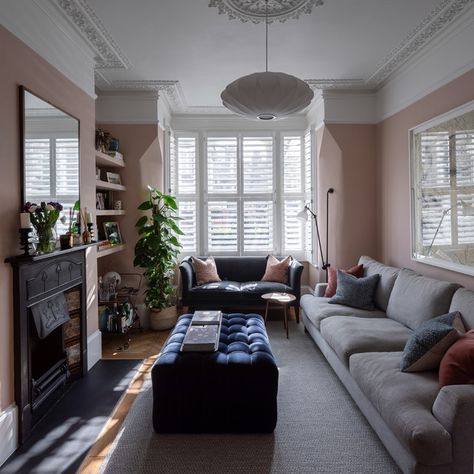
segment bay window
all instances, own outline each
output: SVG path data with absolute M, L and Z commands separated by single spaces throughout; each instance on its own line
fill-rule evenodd
M 185 234 L 181 239 L 184 254 L 239 255 L 290 254 L 300 258 L 311 254 L 311 227 L 296 219 L 296 215 L 311 198 L 312 169 L 311 162 L 311 133 L 261 133 L 214 133 L 202 134 L 180 133 L 170 136 L 169 171 L 169 190 L 178 200 L 181 227 Z

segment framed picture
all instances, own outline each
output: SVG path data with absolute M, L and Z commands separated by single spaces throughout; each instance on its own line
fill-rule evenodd
M 121 244 L 122 240 L 118 222 L 104 222 L 104 226 L 105 238 L 109 241 L 112 246 Z
M 122 184 L 120 175 L 117 173 L 110 172 L 106 172 L 107 182 L 113 184 L 118 184 L 118 185 Z

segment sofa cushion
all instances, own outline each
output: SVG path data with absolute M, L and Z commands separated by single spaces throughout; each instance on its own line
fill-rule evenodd
M 306 316 L 317 329 L 319 329 L 321 321 L 326 318 L 333 316 L 345 316 L 369 318 L 386 318 L 385 312 L 378 310 L 364 310 L 337 304 L 329 304 L 329 298 L 318 297 L 307 294 L 301 297 L 300 304 Z
M 461 317 L 463 321 L 464 325 L 466 329 L 474 329 L 474 292 L 470 290 L 463 288 L 459 288 L 454 294 L 450 305 L 449 312 L 457 311 L 461 313 Z
M 194 287 L 188 291 L 193 297 L 193 301 L 201 303 L 203 302 L 216 305 L 216 309 L 220 305 L 224 305 L 229 302 L 229 297 L 234 304 L 241 293 L 241 283 L 234 281 L 221 281 L 219 282 L 208 283 Z
M 240 286 L 242 293 L 252 293 L 257 295 L 261 295 L 266 293 L 277 292 L 287 292 L 292 293 L 293 291 L 291 287 L 287 285 L 280 283 L 268 281 L 251 281 L 249 282 L 241 283 Z
M 397 278 L 390 297 L 387 309 L 387 316 L 407 326 L 412 329 L 416 329 L 422 322 L 444 314 L 448 312 L 453 295 L 459 285 L 425 277 L 408 269 L 402 269 Z
M 337 286 L 337 269 L 333 267 L 329 267 L 327 277 L 328 275 L 328 282 L 325 290 L 324 297 L 331 297 L 336 294 Z M 364 276 L 363 268 L 363 264 L 359 264 L 345 270 L 339 269 L 346 273 L 354 276 L 360 278 Z
M 359 260 L 359 264 L 362 264 L 364 268 L 364 276 L 370 276 L 376 274 L 380 274 L 380 279 L 375 292 L 374 299 L 375 305 L 380 309 L 386 311 L 391 292 L 400 269 L 385 265 L 367 256 L 361 256 Z
M 337 285 L 336 294 L 328 302 L 332 304 L 341 304 L 361 309 L 371 310 L 375 309 L 374 302 L 374 293 L 379 280 L 379 275 L 372 275 L 367 277 L 359 278 L 337 269 Z
M 441 387 L 447 385 L 470 384 L 474 384 L 474 330 L 470 330 L 451 346 L 446 353 L 440 363 L 439 376 L 439 383 Z
M 348 366 L 349 364 L 349 357 L 353 354 L 363 352 L 389 352 L 402 350 L 413 332 L 401 324 L 388 318 L 357 318 L 345 316 L 333 316 L 322 321 L 320 327 L 321 334 L 326 341 L 336 353 L 339 359 Z
M 291 262 L 291 256 L 288 256 L 279 261 L 274 255 L 269 255 L 267 259 L 265 274 L 263 276 L 261 280 L 264 281 L 276 282 L 286 284 L 288 283 L 288 274 L 289 266 Z
M 421 323 L 409 339 L 403 351 L 401 363 L 401 370 L 407 372 L 414 372 L 438 369 L 441 361 L 448 348 L 465 332 L 459 312 L 452 312 Z
M 195 273 L 196 281 L 197 285 L 202 285 L 208 283 L 221 281 L 221 279 L 218 275 L 214 258 L 211 256 L 204 261 L 196 257 L 192 257 L 191 262 L 193 269 Z
M 432 414 L 432 407 L 439 391 L 437 372 L 433 371 L 414 373 L 402 373 L 399 368 L 401 356 L 401 352 L 374 352 L 354 354 L 350 358 L 349 371 L 362 391 L 367 397 L 399 440 L 413 455 L 418 462 L 430 466 L 449 464 L 452 460 L 452 447 L 451 436 Z

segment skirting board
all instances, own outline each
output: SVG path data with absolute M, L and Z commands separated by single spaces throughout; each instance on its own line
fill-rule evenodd
M 7 460 L 18 447 L 18 410 L 16 405 L 12 404 L 0 413 L 0 466 Z
M 101 336 L 102 334 L 99 329 L 92 334 L 88 336 L 87 341 L 87 362 L 88 372 L 102 357 L 102 345 Z

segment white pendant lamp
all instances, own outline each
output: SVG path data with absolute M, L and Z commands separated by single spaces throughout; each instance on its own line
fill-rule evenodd
M 245 117 L 262 120 L 272 120 L 282 118 L 300 111 L 309 105 L 315 94 L 306 83 L 297 77 L 280 72 L 268 72 L 268 0 L 266 0 L 266 16 L 265 20 L 266 30 L 266 72 L 260 72 L 241 77 L 229 84 L 221 94 L 221 98 L 225 107 L 234 112 Z

